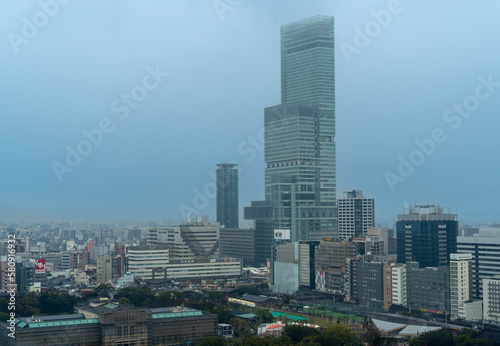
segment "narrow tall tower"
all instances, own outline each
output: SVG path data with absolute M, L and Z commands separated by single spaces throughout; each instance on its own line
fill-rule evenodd
M 216 172 L 217 194 L 216 198 L 217 200 L 217 208 L 216 212 L 217 216 L 217 221 L 223 226 L 227 228 L 238 228 L 239 224 L 238 188 L 238 170 L 235 168 L 238 164 L 217 164 L 218 168 Z

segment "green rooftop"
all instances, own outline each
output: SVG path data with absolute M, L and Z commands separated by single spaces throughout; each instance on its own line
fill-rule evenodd
M 285 317 L 292 320 L 297 321 L 305 321 L 309 320 L 309 318 L 302 316 L 290 315 L 286 315 Z
M 258 316 L 256 314 L 248 313 L 250 314 L 245 314 L 237 315 L 236 317 L 248 319 L 252 319 Z
M 103 306 L 109 309 L 114 309 L 118 307 L 118 305 L 114 304 L 107 304 Z
M 99 323 L 99 319 L 95 318 L 97 319 L 88 319 L 68 320 L 64 321 L 44 322 L 32 323 L 28 324 L 29 328 L 33 328 L 54 327 L 72 325 L 82 325 L 86 324 Z M 17 325 L 22 328 L 27 324 L 23 322 L 22 322 Z
M 272 313 L 273 318 L 283 317 L 296 321 L 305 321 L 310 320 L 306 317 L 302 316 L 290 315 L 286 313 L 282 312 L 274 311 L 270 311 L 271 315 Z
M 275 311 L 270 311 L 271 315 L 272 313 L 273 318 L 274 318 L 281 316 L 286 316 L 287 314 L 287 313 Z
M 156 314 L 152 314 L 151 318 L 153 319 L 172 318 L 185 317 L 196 316 L 200 316 L 204 314 L 200 311 L 188 311 L 186 312 L 180 312 L 166 313 Z

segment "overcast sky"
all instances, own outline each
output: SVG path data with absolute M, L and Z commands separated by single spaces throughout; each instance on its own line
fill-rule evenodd
M 391 223 L 406 204 L 438 203 L 458 214 L 462 224 L 500 220 L 500 151 L 500 47 L 498 43 L 500 4 L 496 1 L 295 1 L 219 0 L 180 1 L 168 0 L 30 1 L 4 0 L 0 2 L 0 102 L 1 106 L 0 145 L 0 217 L 6 221 L 29 217 L 33 219 L 134 219 L 180 223 L 187 214 L 216 216 L 212 176 L 218 162 L 240 163 L 240 208 L 264 197 L 264 162 L 261 135 L 264 108 L 280 104 L 280 26 L 315 15 L 335 16 L 337 190 L 362 189 L 367 197 L 375 198 L 377 222 Z

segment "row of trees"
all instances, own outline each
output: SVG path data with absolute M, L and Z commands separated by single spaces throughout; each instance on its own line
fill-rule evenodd
M 254 335 L 241 337 L 234 340 L 227 340 L 217 337 L 210 337 L 205 339 L 196 345 L 207 346 L 271 346 L 297 345 L 300 346 L 341 346 L 345 345 L 354 346 L 360 346 L 364 345 L 363 341 L 355 333 L 345 326 L 333 326 L 329 328 L 324 332 L 320 332 L 315 329 L 307 327 L 291 325 L 292 326 L 286 326 L 283 335 L 279 337 L 262 337 Z
M 453 337 L 450 331 L 446 330 L 442 330 L 435 332 L 429 333 L 410 340 L 410 345 L 413 346 L 427 345 L 431 346 L 435 345 L 444 346 L 493 346 L 491 339 L 485 337 L 481 338 L 479 332 L 471 330 L 466 330 L 456 337 Z
M 15 309 L 9 310 L 9 296 L 4 297 L 0 297 L 0 321 L 5 322 L 9 317 L 9 312 L 15 312 L 17 317 L 23 317 L 35 315 L 68 314 L 73 313 L 73 308 L 76 302 L 76 299 L 67 293 L 49 292 L 44 292 L 37 296 L 36 294 L 32 293 L 20 295 L 16 297 L 15 305 Z

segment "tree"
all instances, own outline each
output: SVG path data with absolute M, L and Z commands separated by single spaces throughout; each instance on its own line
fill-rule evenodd
M 251 327 L 247 321 L 241 318 L 234 318 L 233 321 L 233 325 L 234 335 L 237 337 L 245 336 L 250 335 L 252 331 Z
M 10 317 L 10 315 L 8 313 L 4 312 L 0 312 L 0 322 L 6 322 Z
M 207 294 L 208 301 L 209 300 L 213 302 L 221 303 L 224 302 L 224 298 L 221 292 L 216 291 L 212 291 Z
M 230 323 L 229 312 L 223 308 L 219 306 L 216 306 L 211 309 L 207 310 L 208 312 L 216 314 L 218 317 L 218 323 Z
M 488 338 L 473 339 L 471 338 L 471 334 L 465 333 L 467 334 L 462 334 L 455 338 L 454 343 L 455 346 L 491 346 L 493 345 L 492 341 Z
M 321 344 L 323 345 L 340 346 L 348 345 L 351 346 L 363 346 L 364 344 L 360 338 L 352 331 L 348 328 L 339 324 L 338 326 L 333 326 L 328 328 L 325 332 L 323 336 Z
M 449 346 L 454 346 L 453 338 L 452 334 L 447 330 L 441 330 L 434 332 L 428 333 L 412 339 L 410 341 L 410 345 L 430 345 Z
M 100 284 L 92 291 L 91 296 L 102 297 L 106 297 L 111 298 L 113 293 L 115 290 L 114 286 L 110 283 L 105 283 L 107 284 Z
M 284 335 L 289 336 L 292 341 L 295 345 L 296 344 L 302 341 L 305 337 L 320 335 L 320 334 L 316 329 L 308 327 L 296 325 L 287 325 L 284 330 Z
M 49 292 L 51 293 L 45 292 L 40 295 L 38 300 L 40 305 L 40 312 L 43 314 L 54 314 L 73 313 L 74 298 L 72 298 L 69 294 L 65 293 Z
M 300 346 L 322 346 L 320 340 L 321 342 L 321 336 L 317 335 L 313 336 L 308 336 L 304 338 L 301 342 L 296 345 Z
M 269 323 L 273 321 L 273 317 L 271 313 L 266 309 L 258 309 L 256 314 L 262 323 Z
M 181 293 L 176 291 L 167 291 L 165 292 L 159 293 L 156 298 L 155 301 L 154 305 L 157 307 L 167 307 L 178 306 L 182 304 L 184 300 L 184 299 Z
M 9 303 L 8 299 L 4 298 L 5 297 L 0 297 L 0 312 L 8 313 L 9 312 L 8 307 L 8 303 Z
M 124 297 L 120 297 L 118 300 L 119 304 L 124 305 L 130 305 L 130 300 L 128 298 Z
M 374 346 L 379 346 L 384 345 L 384 340 L 378 329 L 374 327 L 372 323 L 369 323 L 367 327 L 367 332 L 365 335 L 365 339 L 369 345 Z
M 260 293 L 260 292 L 257 287 L 251 286 L 242 286 L 244 287 L 239 287 L 237 290 L 238 295 L 242 295 L 246 293 L 254 295 L 259 295 Z
M 149 287 L 139 288 L 131 287 L 127 287 L 116 291 L 115 298 L 119 298 L 124 297 L 131 301 L 129 302 L 135 306 L 150 306 L 147 304 L 152 304 L 155 300 L 155 295 L 153 291 Z
M 207 337 L 195 345 L 200 346 L 223 346 L 227 345 L 224 339 L 220 337 Z

